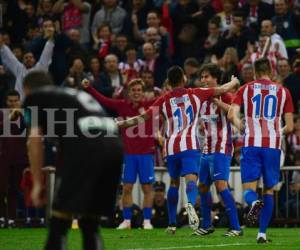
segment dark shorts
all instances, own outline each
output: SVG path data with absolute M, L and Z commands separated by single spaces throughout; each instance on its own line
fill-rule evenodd
M 123 150 L 119 139 L 115 138 L 105 138 L 101 140 L 92 140 L 85 143 L 81 143 L 82 145 L 78 150 L 75 146 L 61 152 L 61 162 L 57 169 L 53 205 L 54 210 L 69 212 L 79 214 L 105 215 L 110 216 L 113 212 L 115 206 L 117 190 L 120 182 L 123 158 Z

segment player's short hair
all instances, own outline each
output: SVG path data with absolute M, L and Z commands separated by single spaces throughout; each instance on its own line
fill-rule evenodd
M 49 74 L 45 71 L 40 70 L 36 70 L 31 72 L 26 75 L 23 81 L 23 86 L 28 88 L 32 90 L 51 85 L 53 85 L 53 83 L 52 79 Z
M 168 82 L 172 87 L 176 87 L 177 86 L 183 81 L 184 77 L 184 73 L 183 69 L 179 66 L 173 66 L 168 70 L 167 75 Z
M 200 78 L 203 72 L 208 72 L 213 78 L 217 79 L 218 84 L 219 83 L 221 78 L 222 73 L 218 65 L 217 65 L 213 63 L 206 63 L 208 64 L 203 64 L 200 69 L 198 75 Z
M 142 79 L 138 78 L 136 79 L 131 80 L 128 84 L 128 90 L 129 90 L 133 87 L 137 85 L 141 85 L 144 92 L 145 85 L 144 81 Z
M 271 75 L 272 70 L 270 62 L 267 58 L 264 57 L 259 59 L 254 62 L 254 66 L 255 74 L 259 76 L 263 75 L 264 74 Z
M 16 90 L 13 89 L 9 90 L 6 92 L 5 99 L 7 99 L 7 97 L 12 96 L 18 96 L 16 97 L 20 98 L 20 93 Z

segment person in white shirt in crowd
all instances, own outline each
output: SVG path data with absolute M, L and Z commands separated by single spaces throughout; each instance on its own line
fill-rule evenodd
M 273 24 L 271 20 L 265 19 L 267 20 L 263 20 L 261 24 L 261 32 L 269 35 L 271 40 L 271 45 L 270 50 L 273 51 L 278 51 L 282 57 L 288 59 L 288 55 L 284 42 L 282 38 L 279 34 L 276 33 L 276 28 Z
M 37 63 L 32 52 L 28 51 L 23 54 L 23 63 L 19 62 L 19 61 L 12 52 L 9 47 L 5 45 L 3 39 L 2 35 L 0 35 L 0 54 L 4 67 L 8 69 L 16 78 L 15 89 L 20 93 L 21 101 L 24 97 L 23 86 L 23 80 L 27 73 L 34 70 L 41 70 L 48 71 L 49 66 L 51 63 L 53 53 L 54 43 L 53 39 L 55 30 L 54 32 L 54 27 L 50 27 L 45 30 L 45 38 L 48 40 L 45 46 L 38 62 Z

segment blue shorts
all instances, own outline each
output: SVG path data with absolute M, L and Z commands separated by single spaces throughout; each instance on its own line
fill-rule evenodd
M 169 174 L 173 179 L 177 179 L 181 176 L 184 176 L 189 174 L 193 174 L 198 175 L 200 166 L 200 159 L 201 155 L 200 151 L 196 150 L 187 150 L 180 153 L 178 153 L 173 155 L 167 156 L 167 166 Z
M 278 149 L 267 148 L 257 147 L 243 147 L 241 150 L 241 173 L 242 183 L 252 182 L 258 180 L 262 175 L 265 188 L 270 188 L 274 186 L 278 183 L 280 175 L 280 159 L 281 151 Z
M 231 157 L 232 156 L 221 153 L 214 153 L 210 154 L 203 154 L 201 158 L 200 170 L 199 175 L 199 182 L 209 186 L 215 181 L 218 180 L 223 180 L 228 181 L 229 179 Z
M 123 177 L 122 179 L 123 183 L 129 183 L 133 184 L 136 182 L 137 176 L 138 175 L 139 176 L 139 180 L 141 184 L 149 184 L 154 182 L 155 180 L 154 169 L 154 156 L 151 154 L 125 154 L 124 159 L 124 164 Z

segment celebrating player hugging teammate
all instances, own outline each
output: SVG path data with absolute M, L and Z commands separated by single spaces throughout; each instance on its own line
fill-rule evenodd
M 239 82 L 237 78 L 233 77 L 231 82 L 219 87 L 207 88 L 202 88 L 188 89 L 184 88 L 185 84 L 185 79 L 183 70 L 177 66 L 173 66 L 168 70 L 167 77 L 172 90 L 161 97 L 145 112 L 140 115 L 130 119 L 118 122 L 119 127 L 123 128 L 137 125 L 137 124 L 154 118 L 161 114 L 163 115 L 166 129 L 166 134 L 165 149 L 167 156 L 167 165 L 169 174 L 171 178 L 170 186 L 167 197 L 169 213 L 169 225 L 167 232 L 175 233 L 176 229 L 176 216 L 178 197 L 179 180 L 180 176 L 184 177 L 186 181 L 186 193 L 188 201 L 185 207 L 188 214 L 189 223 L 193 230 L 197 230 L 199 225 L 199 220 L 194 208 L 198 193 L 197 182 L 199 173 L 200 159 L 200 147 L 198 135 L 199 114 L 204 102 L 215 96 L 220 96 L 238 86 Z

